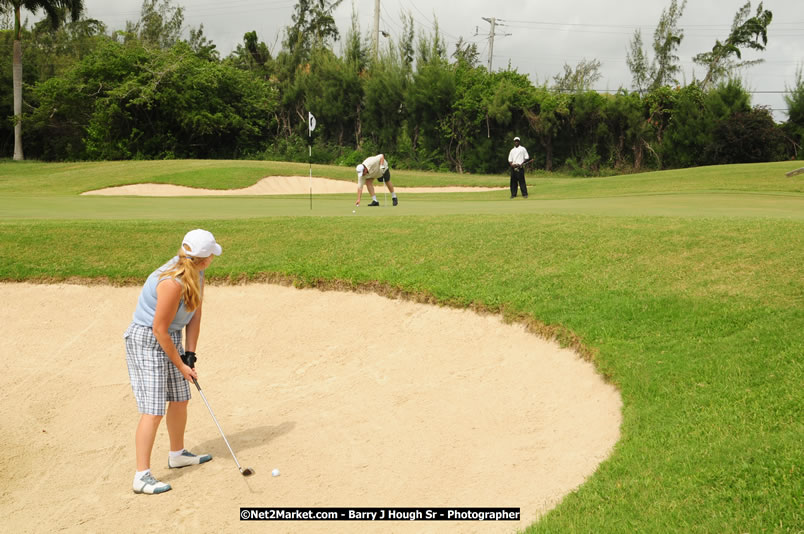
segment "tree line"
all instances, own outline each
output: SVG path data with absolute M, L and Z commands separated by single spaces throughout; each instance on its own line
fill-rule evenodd
M 24 58 L 21 113 L 14 113 L 12 53 L 4 54 L 0 71 L 0 106 L 9 118 L 0 125 L 0 156 L 10 157 L 15 148 L 14 127 L 19 124 L 26 157 L 50 161 L 187 158 L 242 158 L 308 161 L 308 111 L 319 122 L 312 139 L 314 163 L 356 164 L 369 154 L 385 152 L 396 167 L 494 174 L 508 167 L 505 156 L 515 135 L 521 136 L 537 167 L 583 175 L 714 164 L 770 161 L 800 157 L 804 134 L 804 83 L 800 68 L 787 97 L 789 121 L 776 125 L 769 109 L 751 105 L 750 95 L 736 76 L 742 49 L 763 50 L 772 16 L 761 4 L 752 17 L 749 1 L 737 12 L 730 34 L 694 59 L 706 69 L 706 77 L 683 85 L 678 82 L 677 48 L 684 35 L 677 23 L 685 4 L 672 0 L 654 34 L 652 59 L 637 31 L 630 45 L 628 64 L 634 78 L 633 88 L 606 95 L 592 90 L 601 63 L 585 60 L 539 86 L 511 67 L 491 72 L 479 63 L 477 47 L 460 40 L 451 52 L 436 28 L 432 33 L 415 32 L 412 15 L 403 16 L 401 38 L 376 51 L 361 32 L 355 14 L 347 34 L 341 36 L 331 14 L 342 0 L 298 0 L 278 51 L 272 51 L 255 32 L 244 33 L 243 41 L 226 58 L 221 56 L 200 25 L 183 38 L 184 9 L 169 0 L 144 0 L 139 21 L 126 23 L 126 29 L 110 33 L 101 21 L 67 16 L 75 5 L 69 0 L 54 1 L 42 22 L 0 31 L 0 42 L 9 52 L 18 41 Z M 22 0 L 0 0 L 0 6 L 18 3 Z M 5 10 L 6 28 L 13 13 Z

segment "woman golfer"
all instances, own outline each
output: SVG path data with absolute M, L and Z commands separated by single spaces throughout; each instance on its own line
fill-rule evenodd
M 203 463 L 212 459 L 210 455 L 196 455 L 184 449 L 184 435 L 187 418 L 187 404 L 190 398 L 189 380 L 197 377 L 196 370 L 183 363 L 182 330 L 185 329 L 186 352 L 194 354 L 200 330 L 204 276 L 204 271 L 222 250 L 210 232 L 196 228 L 186 234 L 177 255 L 150 275 L 142 288 L 132 322 L 124 334 L 127 363 L 133 392 L 141 415 L 135 434 L 136 458 L 136 471 L 133 482 L 134 493 L 156 494 L 169 491 L 171 486 L 156 479 L 150 472 L 150 459 L 158 426 L 166 413 L 170 447 L 168 468 L 178 468 Z

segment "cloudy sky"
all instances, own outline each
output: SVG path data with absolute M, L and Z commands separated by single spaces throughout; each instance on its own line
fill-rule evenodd
M 401 13 L 412 14 L 416 31 L 432 35 L 435 20 L 452 53 L 459 37 L 477 44 L 483 64 L 488 64 L 490 22 L 483 19 L 497 19 L 496 34 L 493 44 L 492 68 L 496 70 L 510 64 L 536 84 L 548 82 L 568 64 L 573 67 L 583 59 L 600 61 L 602 77 L 594 89 L 615 90 L 621 87 L 631 88 L 631 76 L 625 60 L 629 43 L 636 29 L 641 29 L 644 44 L 650 46 L 656 24 L 671 0 L 622 0 L 603 2 L 588 0 L 491 2 L 478 0 L 380 0 L 380 29 L 390 34 L 390 39 L 398 39 L 402 29 Z M 743 54 L 743 59 L 764 59 L 765 63 L 743 70 L 742 77 L 746 88 L 753 92 L 752 103 L 772 107 L 777 120 L 786 120 L 783 90 L 794 86 L 797 66 L 804 67 L 804 10 L 801 0 L 765 0 L 764 7 L 773 12 L 766 51 L 760 53 L 749 51 Z M 289 26 L 296 0 L 173 0 L 173 4 L 185 7 L 185 26 L 196 28 L 203 24 L 205 34 L 225 57 L 241 41 L 244 33 L 254 30 L 274 51 L 280 50 L 284 27 Z M 679 22 L 684 37 L 678 53 L 683 71 L 682 82 L 706 74 L 691 61 L 695 54 L 710 50 L 716 39 L 725 40 L 735 14 L 746 0 L 690 0 Z M 88 16 L 104 21 L 110 30 L 122 29 L 127 21 L 139 20 L 142 0 L 85 0 Z M 349 29 L 353 10 L 357 15 L 362 33 L 367 36 L 373 31 L 375 0 L 343 0 L 334 16 L 342 35 Z M 752 0 L 752 15 L 759 3 Z M 336 52 L 340 52 L 340 44 L 335 44 Z

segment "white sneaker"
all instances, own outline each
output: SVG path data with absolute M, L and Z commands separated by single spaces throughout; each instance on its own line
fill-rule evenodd
M 150 472 L 148 472 L 139 479 L 133 482 L 133 491 L 138 494 L 157 494 L 166 492 L 172 489 L 170 485 L 156 480 Z
M 169 456 L 169 468 L 178 468 L 201 464 L 209 461 L 213 458 L 209 454 L 201 455 L 195 455 L 185 449 L 180 456 Z

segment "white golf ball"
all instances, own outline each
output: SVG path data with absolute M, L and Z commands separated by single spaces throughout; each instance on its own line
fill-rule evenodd
M 280 475 L 280 473 L 279 469 L 275 468 L 272 472 L 272 476 L 276 477 Z
M 356 210 L 353 210 L 353 213 L 356 213 Z

